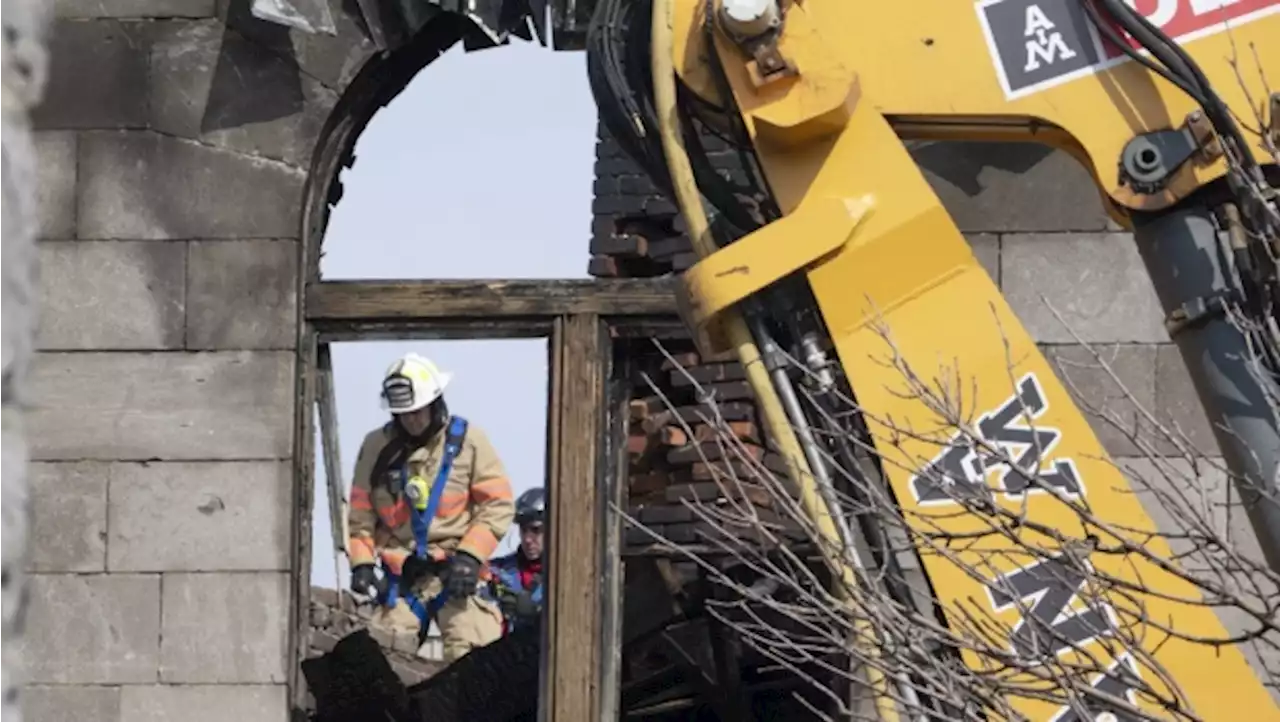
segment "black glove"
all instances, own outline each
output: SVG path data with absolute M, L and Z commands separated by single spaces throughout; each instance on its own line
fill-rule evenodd
M 411 594 L 415 586 L 420 579 L 433 571 L 437 563 L 433 559 L 420 557 L 415 554 L 410 554 L 403 563 L 399 580 L 399 586 L 401 594 L 406 596 Z
M 514 606 L 514 613 L 516 617 L 523 618 L 537 617 L 540 612 L 537 604 L 533 598 L 533 593 L 529 590 L 520 591 L 515 597 Z
M 507 590 L 499 591 L 497 600 L 499 608 L 504 618 L 509 619 L 513 619 L 516 615 L 516 607 L 517 603 L 515 594 L 511 593 Z
M 351 568 L 350 588 L 355 594 L 370 600 L 377 600 L 385 593 L 386 581 L 378 577 L 373 564 L 362 564 Z
M 465 598 L 473 596 L 477 590 L 481 562 L 471 555 L 464 552 L 456 552 L 452 557 L 444 581 L 444 589 L 453 597 Z

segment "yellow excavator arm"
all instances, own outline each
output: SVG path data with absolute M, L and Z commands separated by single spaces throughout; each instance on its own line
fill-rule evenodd
M 833 353 L 873 442 L 884 480 L 918 538 L 982 539 L 947 551 L 916 543 L 936 601 L 949 624 L 982 614 L 1003 621 L 1010 660 L 1027 651 L 1029 625 L 1038 621 L 1069 637 L 1060 655 L 1095 654 L 1181 699 L 1192 718 L 1158 708 L 1111 678 L 1098 677 L 1096 688 L 1157 718 L 1256 721 L 1280 719 L 1280 710 L 1237 646 L 1210 648 L 1191 640 L 1231 637 L 1194 585 L 1161 564 L 1172 556 L 1147 511 L 941 204 L 903 144 L 916 139 L 1027 140 L 1063 148 L 1090 170 L 1114 220 L 1132 230 L 1209 416 L 1225 459 L 1244 489 L 1270 498 L 1249 513 L 1271 567 L 1280 570 L 1280 518 L 1275 495 L 1280 443 L 1273 411 L 1277 367 L 1275 146 L 1279 108 L 1265 81 L 1280 83 L 1280 3 L 1275 0 L 1152 0 L 1127 4 L 1121 0 L 924 0 L 872 3 L 847 0 L 654 0 L 651 32 L 653 107 L 662 141 L 661 158 L 637 140 L 633 154 L 669 179 L 702 260 L 682 276 L 685 318 L 707 352 L 737 351 L 800 486 L 802 499 L 835 550 L 830 560 L 856 596 L 858 560 L 848 553 L 850 528 L 833 508 L 828 465 L 776 354 L 820 360 L 807 372 L 821 377 L 823 353 Z M 750 214 L 718 204 L 687 150 L 692 119 L 739 139 L 755 155 L 764 201 Z M 1106 609 L 1080 610 L 1069 594 L 1048 604 L 1055 554 L 1081 555 L 1120 591 L 1104 594 Z M 589 61 L 597 97 L 619 97 L 619 73 L 610 74 L 610 33 L 620 2 L 600 0 Z M 1077 719 L 1061 699 L 1029 694 L 1009 702 L 1025 720 Z M 1096 627 L 1075 622 L 1094 612 L 1137 634 L 1128 652 L 1119 655 Z M 1020 521 L 1015 532 L 983 532 L 990 519 L 967 513 L 977 497 Z M 968 414 L 958 424 L 926 397 L 949 390 Z M 992 659 L 966 650 L 963 662 L 976 673 L 991 672 Z M 1181 635 L 1142 634 L 1143 619 L 1176 625 Z M 910 705 L 882 704 L 881 718 L 916 719 Z M 899 688 L 893 699 L 910 701 L 909 680 L 871 680 Z M 974 444 L 1007 452 L 1004 462 L 988 461 Z M 1242 325 L 1227 318 L 1232 307 L 1254 322 Z M 1125 553 L 1126 544 L 1147 545 L 1147 554 Z M 614 115 L 634 120 L 641 112 L 623 107 Z

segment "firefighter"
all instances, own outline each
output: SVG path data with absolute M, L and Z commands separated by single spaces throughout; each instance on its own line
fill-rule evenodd
M 495 559 L 491 562 L 494 596 L 498 599 L 506 620 L 505 631 L 509 632 L 538 621 L 543 601 L 545 578 L 543 560 L 545 505 L 545 491 L 540 487 L 524 492 L 516 501 L 515 521 L 519 528 L 520 542 L 515 552 Z
M 442 635 L 444 661 L 448 663 L 501 637 L 504 617 L 495 602 L 476 593 L 488 579 L 487 561 L 514 520 L 511 484 L 501 461 L 484 431 L 460 417 L 450 415 L 443 393 L 453 375 L 440 370 L 429 360 L 411 352 L 390 365 L 382 384 L 382 408 L 390 413 L 391 421 L 366 435 L 357 458 L 348 511 L 348 553 L 351 564 L 351 589 L 357 596 L 380 602 L 378 623 L 396 627 L 416 625 L 421 639 L 434 619 Z M 374 570 L 380 560 L 384 576 Z

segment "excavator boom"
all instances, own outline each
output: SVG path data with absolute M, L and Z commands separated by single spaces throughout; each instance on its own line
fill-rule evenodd
M 1275 243 L 1280 225 L 1275 198 L 1277 101 L 1265 81 L 1280 82 L 1280 8 L 1278 0 L 917 0 L 907 3 L 866 3 L 843 0 L 653 0 L 652 53 L 655 121 L 645 126 L 643 104 L 629 104 L 612 62 L 614 21 L 627 3 L 599 0 L 588 41 L 593 84 L 606 122 L 657 180 L 668 176 L 702 259 L 681 279 L 685 317 L 707 353 L 737 349 L 755 388 L 792 461 L 808 509 L 828 516 L 819 526 L 836 547 L 849 548 L 851 531 L 832 501 L 826 458 L 786 374 L 778 372 L 780 352 L 820 360 L 805 372 L 820 377 L 824 352 L 832 351 L 879 457 L 879 469 L 916 538 L 916 549 L 946 623 L 959 626 L 983 616 L 1004 623 L 1002 665 L 1035 677 L 1036 663 L 1017 661 L 1036 646 L 1034 627 L 1057 633 L 1058 655 L 1094 655 L 1180 700 L 1190 716 L 1159 708 L 1116 675 L 1099 675 L 1094 688 L 1159 719 L 1280 720 L 1280 710 L 1237 647 L 1208 648 L 1193 640 L 1231 637 L 1198 588 L 1160 561 L 1173 558 L 1148 512 L 917 168 L 904 143 L 919 139 L 1028 140 L 1063 148 L 1090 169 L 1111 216 L 1134 234 L 1229 466 L 1251 506 L 1250 515 L 1269 564 L 1280 571 L 1280 514 L 1275 493 L 1280 444 L 1276 421 Z M 759 212 L 743 212 L 688 157 L 691 117 L 739 140 L 759 165 Z M 1061 595 L 1049 580 L 1071 577 L 1073 559 L 1113 586 L 1100 606 L 1081 609 L 1082 578 Z M 1063 701 L 1029 693 L 1010 702 L 1024 719 L 1064 721 L 1078 717 Z M 962 661 L 975 673 L 995 673 L 992 655 L 965 650 Z M 859 573 L 856 555 L 831 554 L 845 581 Z M 1155 620 L 1177 625 L 1173 637 L 1146 627 Z M 1120 635 L 1131 641 L 1124 654 L 1109 642 Z M 967 539 L 953 548 L 927 540 Z M 992 518 L 1018 522 L 993 528 Z

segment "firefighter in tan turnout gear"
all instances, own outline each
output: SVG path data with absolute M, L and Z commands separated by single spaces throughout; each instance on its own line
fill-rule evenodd
M 390 422 L 367 435 L 359 451 L 350 495 L 348 553 L 351 565 L 351 589 L 356 595 L 381 604 L 382 622 L 397 626 L 414 625 L 423 634 L 433 619 L 443 636 L 444 662 L 452 662 L 473 649 L 495 641 L 502 635 L 503 615 L 495 602 L 478 594 L 478 587 L 489 579 L 487 561 L 512 523 L 515 512 L 510 482 L 502 463 L 483 430 L 448 412 L 443 393 L 451 377 L 426 358 L 410 353 L 390 365 L 382 384 L 382 407 L 392 415 Z M 374 571 L 379 560 L 384 574 Z

